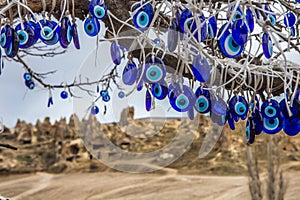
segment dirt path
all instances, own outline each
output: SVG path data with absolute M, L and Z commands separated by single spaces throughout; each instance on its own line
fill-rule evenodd
M 17 176 L 15 180 L 10 177 L 7 181 L 0 177 L 0 194 L 6 197 L 10 197 L 15 199 L 30 200 L 48 199 L 63 200 L 99 200 L 103 199 L 126 200 L 143 200 L 154 199 L 165 200 L 170 199 L 174 200 L 211 199 L 223 200 L 242 199 L 250 199 L 248 191 L 248 178 L 241 176 L 195 176 L 171 174 L 164 175 L 144 174 L 108 173 L 72 174 L 53 175 L 41 173 L 25 177 Z M 300 180 L 300 172 L 288 172 L 286 176 L 289 186 L 287 192 L 286 199 L 297 199 L 297 195 L 300 188 L 299 182 Z

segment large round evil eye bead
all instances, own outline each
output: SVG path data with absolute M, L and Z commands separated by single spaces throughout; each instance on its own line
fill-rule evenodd
M 68 17 L 64 17 L 61 22 L 61 28 L 59 34 L 60 38 L 60 42 L 62 45 L 63 46 L 67 46 L 71 43 L 72 39 L 72 32 L 71 34 L 72 28 L 71 23 Z
M 73 25 L 72 23 L 71 30 L 71 37 L 73 38 L 73 42 L 76 49 L 80 49 L 80 42 L 78 33 L 77 29 L 77 25 L 74 23 Z
M 34 27 L 33 27 L 28 23 L 30 22 L 24 22 L 23 25 L 23 29 L 21 24 L 18 24 L 15 29 L 17 31 L 19 38 L 19 47 L 23 49 L 29 48 L 30 47 L 35 44 L 36 40 L 36 33 Z
M 3 49 L 5 50 L 5 54 L 10 58 L 14 58 L 17 54 L 19 50 L 19 37 L 17 33 L 13 28 L 12 31 L 12 40 L 7 48 Z
M 239 45 L 245 45 L 248 39 L 248 29 L 246 23 L 241 19 L 235 21 L 232 27 L 232 36 L 235 43 Z
M 280 114 L 280 107 L 279 103 L 275 100 L 271 99 L 272 100 L 268 100 L 263 103 L 261 107 L 261 113 L 263 118 L 272 119 L 278 117 Z
M 137 78 L 137 68 L 135 63 L 131 61 L 131 62 L 128 63 L 125 67 L 122 74 L 122 80 L 125 85 L 133 85 L 135 82 Z
M 294 26 L 295 25 L 297 20 L 296 16 L 293 12 L 289 12 L 285 14 L 284 18 L 284 22 L 285 26 L 290 27 Z
M 182 86 L 182 90 L 179 88 L 174 88 L 171 95 L 169 97 L 169 101 L 173 109 L 174 109 L 179 112 L 185 112 L 191 109 L 195 105 L 196 97 L 192 90 L 188 87 L 189 86 L 184 85 Z
M 255 140 L 255 128 L 253 126 L 253 122 L 251 118 L 249 118 L 246 124 L 246 139 L 248 144 L 253 144 Z
M 8 25 L 4 26 L 1 30 L 1 32 L 0 43 L 3 48 L 8 48 L 11 43 L 13 38 L 12 39 L 13 35 L 13 29 Z
M 271 38 L 268 33 L 264 33 L 262 39 L 262 44 L 264 56 L 268 59 L 272 57 L 273 51 L 273 43 L 271 39 Z
M 179 34 L 178 36 L 179 30 L 178 24 L 176 19 L 173 19 L 171 22 L 171 23 L 168 29 L 168 34 L 167 38 L 168 50 L 171 52 L 175 51 L 175 50 L 177 47 Z
M 291 105 L 287 105 L 289 106 L 289 111 L 290 109 L 291 113 L 289 113 L 286 102 L 285 103 L 285 99 L 284 99 L 279 103 L 280 105 L 280 110 L 285 119 L 287 119 L 291 117 L 295 117 L 300 116 L 300 105 L 298 101 L 294 101 Z
M 152 84 L 152 86 L 151 90 L 152 94 L 156 99 L 161 100 L 165 99 L 168 94 L 168 89 L 167 84 L 164 80 L 162 83 L 156 83 Z
M 133 12 L 134 14 L 132 18 L 134 26 L 141 31 L 143 31 L 147 30 L 152 22 L 152 21 L 154 17 L 154 11 L 152 6 L 150 3 L 147 3 L 143 4 L 138 4 L 135 8 Z
M 107 8 L 105 4 L 103 2 L 102 5 L 100 0 L 97 1 L 91 1 L 89 6 L 89 10 L 92 15 L 99 20 L 102 20 L 106 17 L 107 13 Z
M 67 91 L 63 91 L 60 93 L 60 97 L 63 99 L 67 99 L 68 97 L 68 92 Z
M 217 21 L 215 16 L 211 16 L 208 21 L 208 35 L 211 39 L 212 38 L 216 37 L 217 33 Z
M 112 42 L 110 50 L 111 54 L 112 62 L 113 60 L 114 64 L 119 65 L 121 64 L 122 56 L 121 50 L 119 45 L 118 45 L 116 41 Z
M 272 119 L 263 118 L 263 132 L 269 134 L 275 134 L 279 132 L 282 128 L 282 119 L 281 117 L 277 117 Z
M 91 37 L 97 36 L 100 31 L 100 24 L 99 22 L 95 17 L 91 16 L 87 18 L 86 18 L 84 22 L 84 30 L 87 35 Z
M 234 116 L 241 117 L 243 119 L 245 119 L 247 115 L 248 111 L 248 104 L 245 98 L 241 96 L 233 96 L 229 102 L 229 107 L 230 111 Z
M 95 105 L 91 107 L 91 114 L 93 115 L 95 115 L 99 114 L 99 110 L 100 111 L 98 107 L 98 106 Z
M 47 20 L 40 20 L 38 24 L 40 27 L 40 38 L 43 43 L 47 45 L 55 45 L 59 40 L 59 36 L 60 28 L 56 22 Z
M 219 40 L 218 39 L 218 44 L 219 48 L 223 55 L 229 58 L 236 58 L 240 56 L 244 49 L 244 46 L 242 45 L 238 45 L 234 40 L 231 33 L 229 28 L 231 28 L 230 26 L 223 32 L 226 26 L 226 24 L 224 24 L 219 31 L 218 35 L 219 37 L 221 33 L 222 34 Z
M 156 83 L 160 82 L 165 78 L 166 74 L 166 68 L 164 63 L 160 58 L 156 57 L 149 57 L 146 59 L 146 63 L 143 76 L 143 80 L 148 83 Z
M 250 30 L 251 34 L 254 30 L 254 24 L 255 24 L 254 20 L 254 16 L 252 10 L 249 8 L 247 8 L 246 13 L 246 21 L 249 28 L 249 32 Z
M 206 58 L 202 55 L 199 54 L 194 57 L 192 65 L 192 70 L 193 74 L 196 79 L 197 80 L 201 82 L 205 82 L 209 80 L 210 76 L 210 73 L 211 69 L 209 64 Z
M 196 101 L 194 108 L 195 106 L 195 108 L 198 112 L 203 114 L 208 113 L 210 112 L 211 106 L 210 96 L 209 92 L 201 87 L 199 87 L 196 92 L 195 94 L 197 98 Z

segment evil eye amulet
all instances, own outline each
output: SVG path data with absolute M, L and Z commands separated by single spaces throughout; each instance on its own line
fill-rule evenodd
M 165 99 L 168 94 L 168 89 L 167 84 L 164 80 L 162 83 L 156 83 L 152 84 L 152 94 L 156 99 L 161 100 Z
M 147 89 L 146 93 L 145 102 L 146 110 L 149 111 L 151 110 L 152 104 L 152 98 L 150 93 Z
M 7 48 L 5 48 L 5 52 L 8 57 L 11 58 L 15 57 L 17 54 L 19 50 L 19 37 L 17 32 L 13 29 L 12 30 L 12 40 Z
M 64 17 L 61 22 L 61 28 L 59 33 L 61 46 L 65 48 L 71 43 L 72 39 L 72 28 L 70 20 L 66 17 Z
M 173 19 L 171 22 L 171 24 L 168 29 L 168 39 L 167 37 L 168 50 L 171 52 L 175 51 L 175 50 L 177 47 L 179 34 L 178 36 L 179 27 L 178 29 L 178 24 L 176 19 Z
M 53 21 L 45 20 L 42 19 L 38 24 L 40 27 L 40 38 L 43 43 L 47 45 L 55 45 L 59 40 L 59 34 L 60 28 L 57 23 Z
M 243 13 L 240 7 L 237 7 L 237 8 L 234 14 L 233 19 L 232 21 L 235 22 L 237 20 L 242 19 Z M 231 16 L 233 14 L 234 8 L 236 6 L 232 6 L 230 10 L 231 12 Z
M 30 73 L 24 73 L 23 77 L 25 81 L 27 81 L 31 80 L 32 77 Z
M 26 79 L 25 84 L 30 90 L 33 90 L 35 87 L 35 83 L 31 80 L 27 80 Z
M 246 21 L 248 25 L 250 33 L 251 31 L 251 34 L 254 30 L 254 23 L 255 25 L 253 13 L 251 9 L 249 7 L 246 11 Z
M 230 111 L 232 114 L 234 116 L 242 118 L 243 120 L 246 119 L 248 111 L 248 104 L 245 98 L 241 96 L 233 96 L 229 102 L 229 107 Z
M 253 144 L 255 140 L 255 128 L 253 122 L 254 121 L 250 118 L 249 118 L 246 124 L 246 139 L 248 144 Z
M 217 21 L 215 16 L 211 16 L 209 19 L 208 24 L 208 35 L 211 39 L 212 38 L 216 37 L 217 33 Z
M 268 33 L 264 33 L 262 39 L 262 44 L 264 56 L 268 59 L 272 57 L 273 51 L 273 44 L 271 38 Z
M 133 12 L 134 14 L 132 20 L 133 18 L 133 23 L 135 27 L 141 31 L 143 31 L 147 30 L 152 22 L 152 21 L 154 17 L 154 11 L 152 5 L 149 3 L 145 4 L 138 4 Z
M 137 78 L 137 68 L 135 63 L 133 62 L 129 62 L 125 67 L 123 71 L 122 78 L 123 83 L 126 85 L 133 85 L 135 82 Z
M 146 63 L 143 76 L 143 80 L 148 83 L 155 83 L 160 82 L 165 78 L 166 74 L 166 68 L 164 63 L 160 58 L 151 56 L 146 59 Z
M 263 132 L 269 134 L 275 134 L 279 132 L 281 129 L 282 131 L 282 119 L 279 115 L 279 117 L 276 117 L 271 119 L 263 118 Z
M 23 49 L 25 49 L 30 47 L 35 44 L 36 40 L 36 35 L 35 28 L 30 25 L 29 22 L 25 22 L 23 23 L 24 29 L 22 29 L 22 25 L 20 24 L 17 25 L 15 29 L 17 31 L 19 38 L 19 47 Z
M 211 108 L 211 104 L 209 91 L 204 89 L 201 87 L 199 87 L 196 92 L 196 94 L 195 94 L 197 99 L 196 100 L 195 106 L 194 106 L 196 110 L 200 113 L 205 114 L 205 113 L 209 113 Z
M 99 108 L 95 105 L 91 107 L 91 114 L 93 115 L 97 115 L 99 112 Z
M 244 46 L 242 45 L 238 45 L 234 40 L 230 31 L 231 26 L 229 24 L 229 27 L 223 32 L 226 26 L 226 24 L 224 24 L 219 31 L 218 35 L 222 34 L 222 35 L 218 41 L 218 44 L 219 48 L 223 55 L 229 58 L 236 58 L 240 56 L 244 49 Z
M 68 92 L 64 91 L 62 91 L 60 95 L 61 98 L 63 99 L 67 99 L 68 97 Z
M 115 63 L 113 64 L 120 65 L 121 63 L 122 58 L 120 46 L 118 45 L 116 41 L 112 42 L 110 50 L 111 54 L 112 61 Z
M 283 124 L 282 124 L 284 132 L 289 136 L 293 136 L 297 135 L 300 131 L 300 123 L 299 116 L 291 116 L 293 117 L 285 118 L 283 120 Z
M 185 112 L 191 109 L 195 105 L 196 97 L 192 90 L 187 86 L 185 85 L 183 85 L 182 90 L 181 92 L 180 89 L 181 88 L 174 88 L 169 97 L 169 101 L 173 109 L 174 109 L 179 112 Z M 175 90 L 179 90 L 179 91 L 173 91 Z
M 12 41 L 13 33 L 13 29 L 8 25 L 4 26 L 1 30 L 1 34 L 0 43 L 3 48 L 8 48 Z
M 87 35 L 91 37 L 97 36 L 100 31 L 100 24 L 99 22 L 95 17 L 91 16 L 90 17 L 85 19 L 84 24 L 84 30 Z
M 97 1 L 92 0 L 90 3 L 89 8 L 90 13 L 96 18 L 100 20 L 102 20 L 106 17 L 107 13 L 107 8 L 105 4 L 103 2 L 101 5 L 101 0 L 97 0 Z
M 211 69 L 209 64 L 206 58 L 199 54 L 195 56 L 193 60 L 192 69 L 193 74 L 196 79 L 197 80 L 201 82 L 206 82 L 208 81 L 210 77 L 210 73 Z
M 280 113 L 280 106 L 278 102 L 272 99 L 269 102 L 268 100 L 263 103 L 261 107 L 261 113 L 263 118 L 269 119 L 273 119 L 277 117 L 279 117 Z
M 248 28 L 245 22 L 241 19 L 235 21 L 232 27 L 232 36 L 234 40 L 235 43 L 242 46 L 243 45 L 245 45 L 248 39 Z
M 295 25 L 297 20 L 296 16 L 293 12 L 290 12 L 286 13 L 286 14 L 284 18 L 284 22 L 285 26 L 290 27 L 294 26 Z
M 79 37 L 77 29 L 77 25 L 74 23 L 73 25 L 72 23 L 71 30 L 71 37 L 72 35 L 74 45 L 76 49 L 80 49 L 80 44 Z

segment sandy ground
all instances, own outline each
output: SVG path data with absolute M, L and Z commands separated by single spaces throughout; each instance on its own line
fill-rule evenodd
M 126 200 L 157 200 L 173 200 L 212 199 L 221 200 L 244 199 L 250 199 L 248 188 L 248 178 L 243 176 L 201 176 L 179 175 L 172 173 L 166 175 L 146 174 L 110 173 L 69 174 L 55 175 L 43 173 L 33 174 L 35 175 L 25 176 L 0 177 L 0 194 L 6 197 L 23 200 L 37 200 L 41 199 L 58 200 L 99 200 L 103 199 Z M 285 174 L 285 178 L 287 178 L 289 187 L 286 195 L 286 199 L 299 199 L 300 179 L 300 172 L 290 172 Z

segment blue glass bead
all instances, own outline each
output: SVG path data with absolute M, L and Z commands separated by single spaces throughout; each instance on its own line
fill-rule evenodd
M 145 3 L 141 4 L 139 3 L 135 8 L 133 12 L 134 14 L 132 20 L 133 18 L 133 23 L 135 27 L 141 31 L 146 31 L 149 27 L 152 22 L 152 21 L 154 17 L 154 11 L 152 5 L 149 3 Z
M 145 102 L 147 112 L 148 111 L 150 111 L 152 106 L 152 98 L 150 93 L 147 89 L 146 93 Z
M 107 90 L 103 90 L 101 91 L 100 92 L 100 96 L 103 97 L 110 95 L 109 94 Z
M 296 32 L 295 27 L 290 27 L 291 36 L 294 37 L 296 36 Z
M 203 12 L 202 15 L 200 15 L 198 19 L 193 19 L 192 22 L 191 29 L 190 29 L 192 34 L 193 33 L 194 33 L 194 37 L 198 42 L 203 41 L 206 39 L 207 35 L 207 26 L 205 18 Z M 201 27 L 197 27 L 198 24 L 202 26 Z M 199 20 L 197 24 L 196 20 Z M 200 37 L 200 41 L 199 39 Z
M 251 9 L 249 8 L 247 8 L 246 13 L 246 21 L 248 25 L 250 33 L 251 31 L 251 34 L 254 30 L 254 23 L 255 25 L 253 13 Z
M 263 132 L 267 134 L 275 134 L 279 132 L 281 129 L 282 131 L 282 119 L 279 115 L 279 117 L 276 117 L 272 119 L 263 118 Z
M 114 64 L 119 65 L 121 64 L 122 56 L 120 47 L 115 40 L 114 42 L 112 42 L 110 50 L 111 54 L 112 62 L 113 60 Z
M 45 20 L 41 19 L 37 25 L 39 26 L 40 33 L 39 35 L 42 42 L 47 45 L 55 45 L 59 40 L 59 36 L 60 28 L 57 23 L 53 21 Z
M 262 39 L 262 44 L 264 56 L 268 59 L 272 57 L 273 51 L 273 44 L 271 38 L 268 33 L 264 33 Z
M 72 28 L 71 23 L 68 17 L 64 17 L 63 19 L 62 17 L 60 30 L 59 34 L 61 47 L 62 46 L 64 48 L 69 47 L 67 46 L 71 43 L 72 39 Z
M 275 25 L 276 23 L 276 15 L 272 14 L 269 14 L 267 15 L 272 25 Z
M 125 93 L 122 91 L 121 90 L 118 94 L 118 97 L 122 99 L 123 98 L 125 97 Z
M 99 22 L 95 17 L 91 16 L 90 17 L 85 19 L 84 24 L 84 29 L 86 34 L 91 37 L 97 36 L 100 31 L 100 24 Z
M 91 114 L 95 115 L 99 114 L 99 110 L 100 111 L 98 107 L 95 105 L 91 107 Z
M 23 49 L 29 48 L 30 47 L 35 44 L 36 40 L 36 35 L 35 28 L 30 25 L 29 22 L 25 22 L 23 23 L 24 29 L 22 29 L 22 27 L 21 23 L 16 26 L 15 30 L 17 31 L 19 38 L 19 47 Z
M 211 98 L 212 106 L 212 112 L 216 113 L 218 115 L 226 115 L 227 113 L 227 103 L 222 99 L 221 98 L 215 99 L 215 97 L 213 98 Z M 213 97 L 212 95 L 211 97 Z
M 89 9 L 90 13 L 96 18 L 100 20 L 102 20 L 106 17 L 107 13 L 107 8 L 105 4 L 100 2 L 102 1 L 100 0 L 93 0 L 90 2 Z
M 168 94 L 168 89 L 167 84 L 164 80 L 162 83 L 156 83 L 152 84 L 152 91 L 151 89 L 152 94 L 156 99 L 161 100 L 165 99 Z
M 208 35 L 211 39 L 212 38 L 216 37 L 217 33 L 217 21 L 215 16 L 211 16 L 209 19 L 208 24 Z
M 209 64 L 205 57 L 199 54 L 195 56 L 193 60 L 192 69 L 193 74 L 196 79 L 197 80 L 201 82 L 205 82 L 209 80 L 210 76 L 210 73 L 211 69 Z
M 236 10 L 232 21 L 235 22 L 237 20 L 242 19 L 243 13 L 240 7 L 238 6 Z M 230 9 L 230 13 L 232 16 L 234 8 L 236 6 L 232 6 Z
M 211 120 L 215 123 L 220 126 L 224 126 L 226 124 L 227 120 L 227 116 L 225 115 L 221 115 L 221 116 L 216 114 L 213 112 L 210 113 Z
M 168 88 L 168 96 L 170 99 L 171 94 L 174 95 L 174 91 L 175 93 L 176 91 L 178 96 L 180 93 L 180 85 L 177 83 L 174 82 L 170 84 Z
M 68 92 L 64 91 L 62 91 L 60 95 L 61 98 L 63 99 L 67 99 L 68 97 Z
M 223 34 L 218 41 L 218 45 L 223 55 L 229 58 L 236 58 L 240 56 L 244 49 L 244 46 L 243 46 L 236 44 L 229 30 L 231 28 L 230 24 L 226 30 L 225 30 Z M 219 36 L 221 35 L 226 26 L 226 24 L 224 24 L 220 29 L 218 35 Z
M 74 23 L 73 25 L 72 23 L 71 29 L 71 33 L 73 40 L 74 45 L 76 49 L 80 49 L 80 42 L 78 33 L 77 29 L 77 25 Z
M 8 47 L 3 50 L 5 50 L 5 54 L 10 58 L 14 58 L 17 54 L 19 50 L 19 37 L 17 32 L 13 29 L 11 30 L 12 32 L 12 39 Z
M 1 34 L 0 43 L 3 48 L 8 48 L 12 41 L 13 37 L 13 29 L 8 25 L 4 26 L 1 30 Z
M 25 81 L 28 81 L 32 79 L 30 78 L 32 78 L 30 73 L 24 73 L 23 77 Z
M 178 26 L 176 18 L 175 20 L 174 18 L 171 22 L 171 24 L 168 29 L 168 35 L 167 39 L 168 45 L 168 50 L 171 52 L 175 51 L 176 47 L 177 49 L 178 39 L 179 28 Z
M 143 80 L 148 83 L 155 83 L 160 82 L 165 78 L 166 74 L 166 68 L 164 63 L 160 58 L 156 57 L 149 56 L 146 60 L 146 62 L 143 76 Z
M 185 85 L 182 86 L 182 92 L 180 88 L 174 88 L 169 96 L 169 101 L 173 109 L 174 108 L 176 111 L 181 112 L 185 112 L 191 109 L 195 105 L 196 97 L 192 90 L 187 86 Z
M 48 100 L 48 105 L 47 106 L 49 107 L 54 104 L 53 101 L 53 97 L 51 96 Z
M 275 117 L 279 117 L 280 113 L 280 107 L 279 103 L 275 100 L 271 99 L 269 102 L 268 100 L 263 103 L 261 107 L 261 113 L 263 118 L 272 119 L 277 118 Z
M 284 117 L 282 126 L 285 133 L 289 136 L 293 136 L 297 135 L 300 131 L 300 123 L 299 116 L 292 116 L 294 117 L 285 118 Z
M 194 120 L 195 116 L 194 115 L 194 110 L 192 107 L 190 110 L 189 109 L 187 113 L 190 120 Z
M 109 102 L 111 98 L 110 97 L 109 95 L 105 95 L 107 96 L 103 96 L 102 99 L 104 102 Z
M 229 126 L 231 130 L 235 130 L 235 123 L 232 115 L 231 112 L 227 112 L 227 121 Z
M 248 29 L 246 23 L 241 19 L 235 21 L 232 27 L 232 36 L 235 43 L 239 45 L 245 45 L 248 39 Z
M 197 99 L 196 100 L 195 106 L 194 106 L 197 112 L 202 113 L 202 114 L 209 113 L 211 108 L 211 104 L 210 95 L 209 91 L 204 88 L 200 87 L 196 90 L 195 96 L 196 94 Z
M 253 123 L 253 120 L 250 118 L 249 118 L 246 124 L 246 139 L 248 144 L 253 144 L 255 140 L 255 127 Z
M 233 116 L 233 117 L 236 116 L 238 118 L 246 119 L 248 112 L 248 104 L 245 98 L 241 96 L 235 96 L 231 98 L 229 102 L 229 109 Z M 235 121 L 237 121 L 236 119 Z
M 26 79 L 25 84 L 30 90 L 33 90 L 35 87 L 35 83 L 31 80 L 27 80 Z
M 293 27 L 296 23 L 297 19 L 295 14 L 293 12 L 290 12 L 286 13 L 286 14 L 284 18 L 284 22 L 285 26 L 289 27 Z
M 290 109 L 292 116 L 289 116 L 289 114 L 285 100 L 284 98 L 279 104 L 280 104 L 280 109 L 282 114 L 285 119 L 287 119 L 291 117 L 295 117 L 300 116 L 300 104 L 296 101 L 293 102 L 289 109 Z
M 137 75 L 138 71 L 136 65 L 133 61 L 130 61 L 125 67 L 123 71 L 122 78 L 123 83 L 126 85 L 133 85 L 135 82 L 137 78 Z

